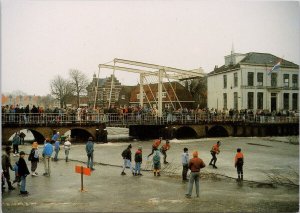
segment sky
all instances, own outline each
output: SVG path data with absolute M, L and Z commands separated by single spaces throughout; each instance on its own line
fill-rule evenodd
M 300 50 L 299 37 L 300 18 L 299 1 L 232 1 L 160 0 L 153 1 L 147 0 L 136 1 L 130 0 L 118 1 L 92 0 L 88 1 L 80 0 L 2 0 L 1 5 L 1 93 L 10 93 L 14 91 L 21 91 L 29 95 L 45 95 L 50 94 L 50 82 L 58 75 L 68 80 L 70 69 L 77 69 L 84 73 L 91 82 L 94 73 L 98 75 L 98 65 L 109 62 L 116 58 L 132 60 L 189 70 L 201 67 L 205 73 L 211 72 L 216 64 L 220 66 L 224 64 L 224 56 L 229 55 L 233 46 L 236 53 L 256 52 L 269 53 L 300 65 Z M 137 74 L 118 71 L 115 76 L 124 85 L 137 85 L 139 77 Z M 112 74 L 112 70 L 100 70 L 100 79 Z

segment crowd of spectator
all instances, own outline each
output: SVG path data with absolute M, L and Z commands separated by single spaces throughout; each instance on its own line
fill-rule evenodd
M 239 110 L 233 109 L 228 109 L 219 110 L 214 108 L 208 109 L 209 108 L 200 109 L 202 108 L 189 109 L 186 107 L 175 109 L 172 107 L 164 108 L 162 114 L 162 118 L 158 118 L 158 111 L 156 107 L 151 108 L 147 106 L 142 107 L 138 106 L 112 106 L 109 108 L 96 107 L 96 108 L 84 106 L 85 107 L 72 107 L 60 108 L 56 107 L 51 109 L 33 105 L 31 108 L 28 104 L 26 107 L 22 107 L 11 105 L 2 106 L 2 121 L 8 123 L 40 123 L 47 122 L 47 123 L 72 122 L 138 122 L 162 119 L 167 123 L 179 122 L 182 121 L 187 122 L 192 121 L 201 122 L 224 121 L 258 121 L 262 122 L 263 117 L 278 117 L 282 118 L 287 117 L 294 117 L 298 118 L 299 114 L 297 110 L 283 110 L 270 112 L 269 110 L 261 110 L 243 109 Z

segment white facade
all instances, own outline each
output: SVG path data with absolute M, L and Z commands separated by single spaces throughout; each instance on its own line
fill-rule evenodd
M 280 67 L 279 70 L 272 72 L 277 74 L 277 85 L 271 85 L 271 75 L 268 74 L 271 67 L 268 67 L 259 65 L 243 64 L 242 62 L 238 68 L 226 69 L 222 72 L 210 73 L 207 79 L 208 89 L 207 87 L 208 97 L 207 103 L 209 109 L 214 108 L 219 110 L 223 110 L 223 108 L 231 109 L 252 109 L 255 111 L 258 109 L 266 109 L 270 111 L 277 111 L 285 109 L 288 110 L 299 110 L 299 89 L 298 91 L 299 83 L 299 68 L 290 68 Z M 235 74 L 237 78 L 236 85 L 234 82 L 234 78 Z M 227 85 L 223 82 L 225 77 L 227 80 Z M 225 60 L 229 57 L 226 55 Z

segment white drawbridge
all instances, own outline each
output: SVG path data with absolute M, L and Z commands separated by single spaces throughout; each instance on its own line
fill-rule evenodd
M 201 77 L 205 76 L 204 75 L 202 68 L 191 70 L 186 70 L 174 68 L 171 67 L 152 64 L 135 61 L 128 60 L 115 58 L 113 61 L 113 65 L 103 64 L 99 64 L 98 67 L 99 67 L 98 78 L 99 80 L 100 70 L 104 68 L 113 70 L 113 76 L 115 75 L 115 71 L 124 71 L 128 72 L 137 73 L 140 75 L 140 95 L 139 102 L 140 106 L 143 106 L 144 96 L 149 103 L 150 107 L 153 107 L 150 103 L 149 98 L 144 92 L 144 86 L 148 86 L 151 92 L 152 98 L 154 100 L 156 100 L 155 95 L 151 90 L 149 86 L 150 83 L 157 83 L 158 87 L 157 101 L 156 106 L 157 104 L 158 116 L 161 117 L 162 115 L 162 101 L 163 88 L 167 92 L 163 82 L 166 81 L 171 85 L 172 90 L 175 95 L 176 101 L 181 106 L 175 91 L 171 84 L 171 80 L 183 80 Z M 113 78 L 112 78 L 110 91 L 109 102 L 109 108 L 111 103 L 111 97 L 113 85 Z M 95 94 L 94 109 L 95 107 L 98 88 L 98 80 L 95 90 Z M 172 101 L 168 93 L 165 94 L 170 101 L 174 109 Z

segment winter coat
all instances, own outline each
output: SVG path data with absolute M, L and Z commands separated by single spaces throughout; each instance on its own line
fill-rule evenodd
M 18 166 L 18 175 L 21 176 L 26 176 L 31 173 L 29 171 L 27 165 L 23 157 L 22 159 L 20 156 Z
M 130 148 L 125 149 L 122 153 L 122 155 L 123 159 L 127 159 L 131 161 L 132 159 L 131 155 L 132 155 Z
M 34 148 L 33 147 L 28 157 L 28 160 L 34 162 L 39 162 L 39 150 Z
M 141 150 L 137 150 L 135 154 L 135 162 L 142 162 L 142 151 Z
M 94 145 L 92 141 L 88 141 L 86 145 L 86 151 L 87 155 L 92 155 L 94 151 Z

